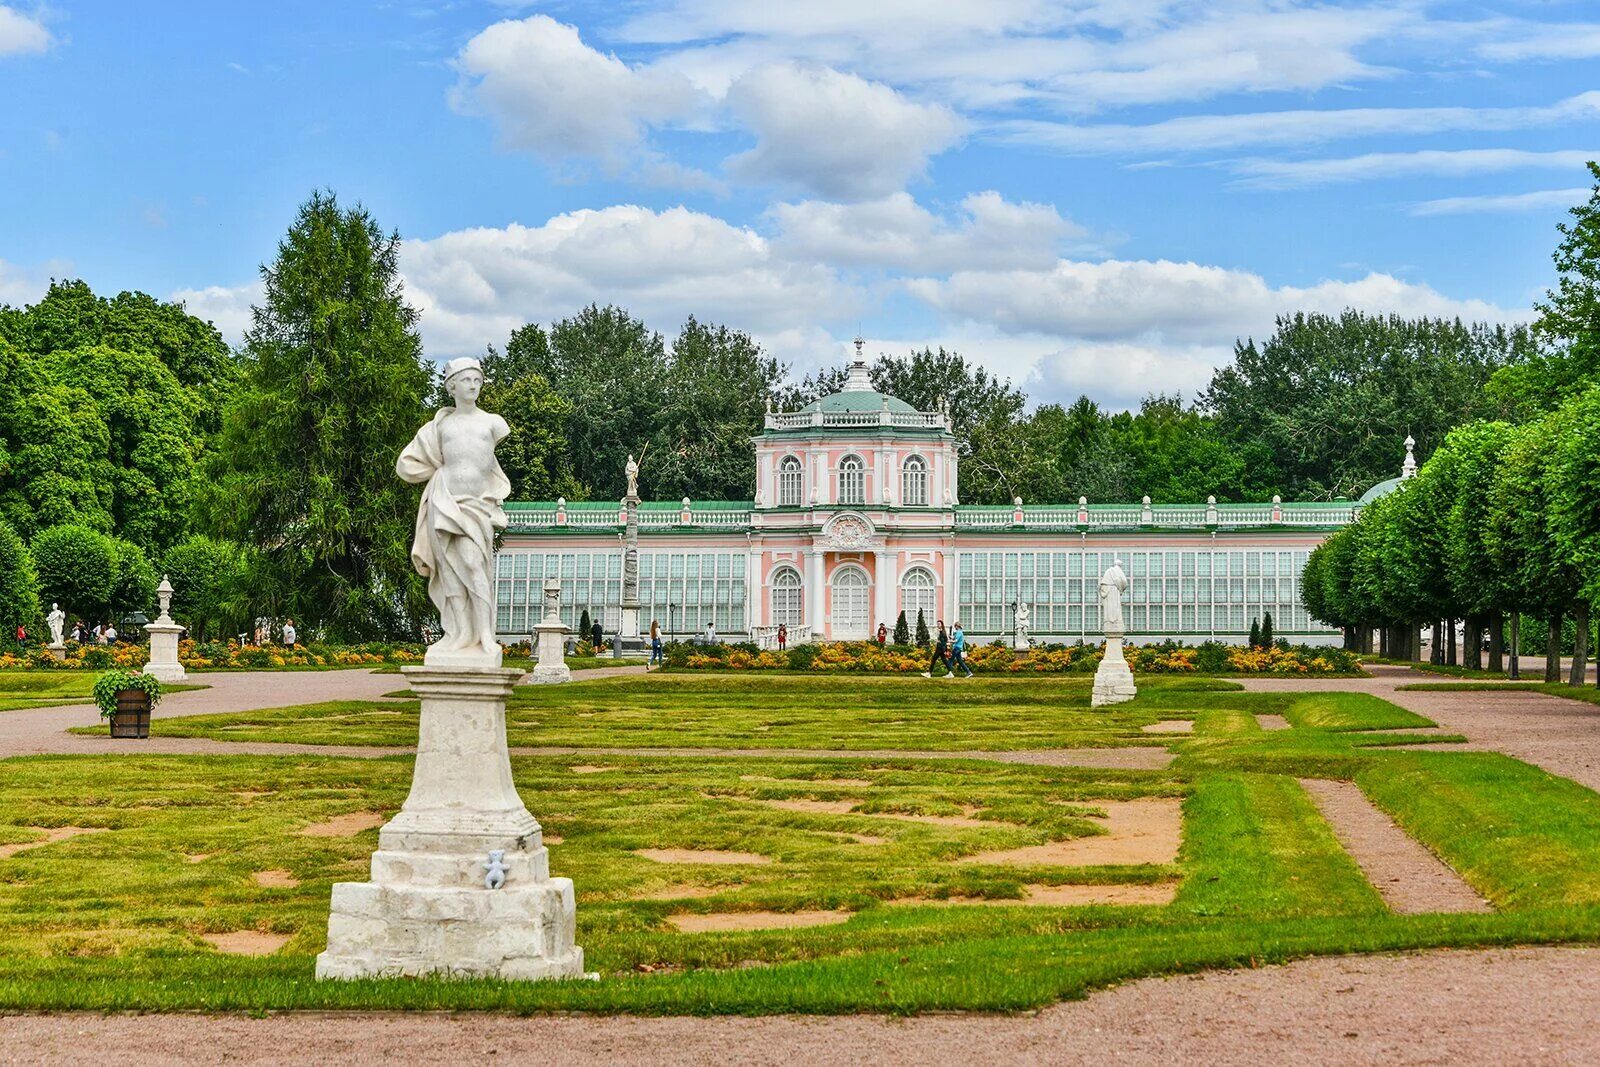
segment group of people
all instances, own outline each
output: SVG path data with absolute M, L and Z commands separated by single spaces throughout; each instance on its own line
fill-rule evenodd
M 112 623 L 97 624 L 91 629 L 81 619 L 76 621 L 67 636 L 72 640 L 80 644 L 110 645 L 118 641 L 118 632 Z M 16 644 L 20 647 L 25 647 L 31 638 L 24 624 L 18 624 L 14 635 Z
M 947 630 L 944 620 L 940 619 L 937 623 L 937 632 L 928 669 L 922 673 L 922 677 L 931 678 L 934 667 L 942 663 L 947 672 L 946 679 L 954 679 L 957 669 L 963 671 L 966 677 L 971 678 L 974 673 L 965 660 L 966 636 L 960 623 L 956 622 L 951 630 Z

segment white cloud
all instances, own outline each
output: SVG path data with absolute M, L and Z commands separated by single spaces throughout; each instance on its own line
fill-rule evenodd
M 38 17 L 24 14 L 15 8 L 7 5 L 0 5 L 0 56 L 45 52 L 54 42 L 54 38 Z
M 1132 341 L 1152 339 L 1189 344 L 1231 344 L 1235 338 L 1269 333 L 1275 316 L 1296 311 L 1336 313 L 1348 307 L 1367 311 L 1505 321 L 1513 315 L 1485 301 L 1449 299 L 1427 286 L 1404 282 L 1387 274 L 1373 273 L 1354 281 L 1327 280 L 1309 287 L 1273 286 L 1253 272 L 1186 262 L 1110 260 L 1096 263 L 1062 260 L 1050 271 L 959 271 L 946 279 L 918 278 L 907 283 L 910 291 L 952 319 L 989 324 L 1007 333 L 1053 336 L 1065 340 Z
M 1036 101 L 1080 113 L 1118 105 L 1198 98 L 1226 93 L 1312 89 L 1389 76 L 1391 71 L 1362 62 L 1355 50 L 1376 43 L 1388 44 L 1425 24 L 1411 5 L 1376 5 L 1339 9 L 1268 0 L 1066 0 L 954 0 L 933 4 L 904 0 L 829 0 L 801 5 L 752 4 L 742 0 L 671 0 L 650 5 L 621 25 L 620 39 L 666 48 L 662 61 L 717 94 L 751 65 L 782 60 L 832 66 L 898 86 L 917 86 L 958 106 L 985 109 Z
M 1469 196 L 1442 198 L 1422 202 L 1413 206 L 1409 213 L 1416 216 L 1454 215 L 1460 214 L 1505 213 L 1570 208 L 1588 199 L 1592 191 L 1588 186 L 1564 189 L 1546 190 L 1515 194 Z
M 1064 347 L 1050 347 L 1036 362 L 1030 374 L 1020 383 L 1034 402 L 1068 404 L 1087 394 L 1105 409 L 1136 409 L 1143 398 L 1153 393 L 1178 394 L 1189 400 L 1206 387 L 1215 371 L 1233 360 L 1233 344 L 1173 344 L 1101 341 L 1070 344 Z
M 930 157 L 957 143 L 965 123 L 948 107 L 911 101 L 890 87 L 827 68 L 781 63 L 756 68 L 740 77 L 729 89 L 727 103 L 732 113 L 757 136 L 757 146 L 728 160 L 729 171 L 748 180 L 797 187 L 838 199 L 863 199 L 891 194 L 922 173 Z
M 71 275 L 71 265 L 62 261 L 51 262 L 42 270 L 26 268 L 0 259 L 0 306 L 10 306 L 19 307 L 37 302 L 47 292 L 50 276 L 66 277 Z
M 572 313 L 593 302 L 619 304 L 658 328 L 671 332 L 692 312 L 761 335 L 806 329 L 860 312 L 860 295 L 825 265 L 787 261 L 776 255 L 767 239 L 754 231 L 681 207 L 660 211 L 624 205 L 558 215 L 541 225 L 470 229 L 403 243 L 401 261 L 409 299 L 422 310 L 422 331 L 432 357 L 481 351 L 487 343 L 502 343 L 510 330 L 529 321 L 547 322 Z
M 1073 153 L 1098 153 L 1221 150 L 1249 146 L 1313 144 L 1354 137 L 1470 130 L 1513 130 L 1600 119 L 1600 91 L 1588 91 L 1547 106 L 1486 108 L 1455 107 L 1308 109 L 1250 113 L 1185 116 L 1142 125 L 1108 124 L 1081 125 L 1028 119 L 998 123 L 997 136 L 1006 143 L 1038 145 Z
M 1505 62 L 1536 60 L 1580 59 L 1600 56 L 1600 24 L 1543 24 L 1519 22 L 1503 29 L 1494 38 L 1479 45 L 1476 51 L 1485 58 Z
M 182 303 L 190 314 L 212 323 L 230 344 L 238 344 L 252 323 L 251 307 L 264 301 L 264 285 L 259 280 L 235 286 L 211 286 L 179 289 L 168 296 L 168 300 Z
M 631 66 L 584 45 L 576 29 L 541 14 L 524 19 L 503 21 L 485 28 L 465 45 L 455 60 L 463 79 L 452 95 L 458 109 L 488 115 L 496 124 L 502 144 L 550 160 L 589 156 L 620 164 L 642 141 L 648 126 L 687 120 L 704 104 L 700 94 L 680 75 L 667 71 Z
M 1518 169 L 1583 169 L 1587 161 L 1600 159 L 1600 151 L 1531 151 L 1515 149 L 1469 149 L 1465 150 L 1426 150 L 1409 152 L 1371 153 L 1351 157 L 1291 161 L 1263 159 L 1243 160 L 1229 165 L 1245 179 L 1239 184 L 1260 188 L 1294 188 L 1334 183 L 1424 175 L 1457 177 Z
M 1053 205 L 1009 202 L 992 190 L 966 196 L 961 203 L 962 215 L 954 220 L 937 217 L 903 191 L 882 199 L 850 204 L 814 200 L 776 205 L 769 212 L 779 228 L 773 244 L 789 258 L 852 266 L 891 268 L 938 274 L 959 269 L 1048 268 L 1062 252 L 1064 242 L 1086 240 L 1086 230 L 1061 216 Z

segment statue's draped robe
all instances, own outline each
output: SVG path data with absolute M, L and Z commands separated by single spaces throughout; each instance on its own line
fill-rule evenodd
M 446 407 L 418 431 L 396 462 L 397 475 L 408 483 L 426 482 L 418 514 L 410 554 L 415 570 L 429 581 L 429 596 L 439 610 L 446 635 L 458 646 L 491 641 L 494 635 L 471 633 L 474 615 L 469 608 L 455 619 L 446 603 L 447 592 L 458 588 L 469 600 L 493 605 L 493 549 L 495 529 L 504 529 L 508 521 L 500 505 L 512 490 L 507 476 L 495 461 L 489 488 L 479 497 L 452 493 L 444 460 L 442 425 L 456 410 Z M 445 550 L 447 537 L 466 537 L 481 566 L 463 566 L 461 560 L 452 560 Z
M 1122 609 L 1122 593 L 1128 588 L 1125 573 L 1114 565 L 1103 574 L 1099 584 L 1099 589 L 1102 611 L 1102 627 L 1108 631 L 1113 628 L 1121 631 L 1125 626 Z

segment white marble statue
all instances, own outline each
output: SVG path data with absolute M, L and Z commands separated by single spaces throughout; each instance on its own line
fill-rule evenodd
M 630 452 L 625 469 L 627 480 L 627 497 L 636 498 L 638 494 L 638 477 L 640 468 L 634 456 Z
M 493 582 L 494 535 L 507 521 L 501 505 L 512 487 L 494 455 L 495 446 L 511 432 L 503 417 L 477 408 L 476 402 L 484 381 L 480 362 L 472 357 L 453 359 L 444 367 L 445 387 L 455 406 L 442 409 L 415 436 L 397 460 L 396 473 L 407 482 L 426 483 L 415 527 L 411 558 L 416 571 L 429 580 L 429 595 L 440 614 L 443 636 L 426 650 L 425 663 L 500 666 L 501 649 L 495 638 L 495 606 Z
M 1118 559 L 1104 572 L 1098 584 L 1103 632 L 1109 637 L 1122 637 L 1125 632 L 1123 614 L 1122 595 L 1128 588 L 1128 580 Z
M 52 603 L 52 609 L 45 619 L 51 635 L 51 644 L 58 647 L 64 643 L 64 630 L 67 616 L 61 610 L 58 603 Z
M 1028 648 L 1030 644 L 1029 637 L 1029 628 L 1031 620 L 1031 613 L 1025 603 L 1018 601 L 1015 606 L 1014 625 L 1014 648 L 1019 650 Z

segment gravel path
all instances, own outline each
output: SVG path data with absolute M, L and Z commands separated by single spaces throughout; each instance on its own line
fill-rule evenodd
M 1404 914 L 1435 912 L 1488 912 L 1493 909 L 1451 868 L 1403 830 L 1387 814 L 1373 805 L 1353 782 L 1311 779 L 1300 781 L 1336 835 L 1391 910 Z
M 558 1055 L 561 1063 L 671 1065 L 722 1062 L 757 1065 L 927 1064 L 974 1060 L 985 1063 L 1312 1064 L 1594 1063 L 1600 1056 L 1600 948 L 1524 948 L 1312 959 L 1278 967 L 1142 980 L 1024 1016 L 931 1015 L 896 1021 L 874 1016 L 681 1018 L 549 1016 L 524 1018 L 459 1014 L 302 1013 L 255 1019 L 239 1016 L 73 1014 L 11 1017 L 0 1021 L 0 1063 L 68 1064 L 92 1058 L 145 1065 L 207 1063 L 272 1065 L 329 1062 L 356 1064 L 534 1062 Z
M 1488 691 L 1402 691 L 1400 685 L 1450 680 L 1399 666 L 1373 665 L 1373 678 L 1309 679 L 1243 679 L 1242 684 L 1250 691 L 1355 691 L 1371 693 L 1433 720 L 1444 730 L 1468 737 L 1468 744 L 1448 746 L 1453 749 L 1499 751 L 1600 791 L 1600 706 L 1524 690 Z

